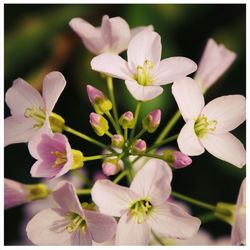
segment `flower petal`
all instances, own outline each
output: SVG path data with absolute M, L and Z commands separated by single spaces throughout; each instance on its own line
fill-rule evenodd
M 128 213 L 123 215 L 120 219 L 118 223 L 116 237 L 115 241 L 116 245 L 148 245 L 150 237 L 150 227 L 146 224 L 148 223 L 143 223 L 139 224 L 135 218 L 129 216 L 129 214 Z
M 91 234 L 94 241 L 100 243 L 110 240 L 115 234 L 117 225 L 116 221 L 113 217 L 102 214 L 98 212 L 88 210 L 84 210 L 86 220 L 88 229 Z
M 101 55 L 94 57 L 91 61 L 91 68 L 96 71 L 105 73 L 113 77 L 126 80 L 127 79 L 131 79 L 131 74 L 128 67 L 127 62 L 119 56 L 118 55 L 110 54 L 101 54 Z
M 30 241 L 37 245 L 72 245 L 72 238 L 74 235 L 69 233 L 66 229 L 66 227 L 69 223 L 69 219 L 65 215 L 65 210 L 56 208 L 54 209 L 47 209 L 43 210 L 34 216 L 29 222 L 26 228 L 27 235 Z
M 138 199 L 139 197 L 131 190 L 129 188 L 117 185 L 108 180 L 98 180 L 94 185 L 91 192 L 92 199 L 97 205 L 102 213 L 109 215 L 118 217 L 122 215 L 129 207 L 133 202 L 133 201 Z
M 59 206 L 64 209 L 71 212 L 75 212 L 76 213 L 84 218 L 84 212 L 81 205 L 75 190 L 74 186 L 70 182 L 66 181 L 62 181 L 58 183 L 55 189 L 52 194 L 54 199 Z
M 165 161 L 158 159 L 150 159 L 138 172 L 134 178 L 131 184 L 130 189 L 132 190 L 142 198 L 148 197 L 151 203 L 155 204 L 164 203 L 169 196 L 171 191 L 170 183 L 172 179 L 172 171 Z
M 134 80 L 126 80 L 125 82 L 126 86 L 131 94 L 136 100 L 143 101 L 147 101 L 155 98 L 160 95 L 163 91 L 163 89 L 159 86 L 152 86 L 154 85 L 148 86 L 143 86 L 139 84 Z
M 195 80 L 197 80 L 201 85 L 205 92 L 226 70 L 227 70 L 236 58 L 236 53 L 233 53 L 235 52 L 229 50 L 221 44 L 219 45 L 212 39 L 210 38 L 207 43 L 203 54 L 197 71 L 195 76 Z
M 64 77 L 60 72 L 54 71 L 55 72 L 50 72 L 50 73 L 46 75 L 43 81 L 43 96 L 47 113 L 49 114 L 53 109 L 66 84 L 66 81 Z
M 108 46 L 107 51 L 104 52 L 109 52 L 118 54 L 127 49 L 131 34 L 130 33 L 130 29 L 127 22 L 123 19 L 120 17 L 116 17 L 110 18 L 106 15 L 104 16 L 103 16 L 101 29 L 102 35 L 105 41 Z
M 162 45 L 161 47 L 161 39 L 159 34 L 155 32 L 145 29 L 145 30 L 137 34 L 129 43 L 127 52 L 129 68 L 133 71 L 131 72 L 136 72 L 136 67 L 139 66 L 143 66 L 146 60 L 150 61 L 155 65 L 156 65 L 160 62 Z
M 217 122 L 216 129 L 212 132 L 215 133 L 224 133 L 232 130 L 239 126 L 239 125 L 245 121 L 246 117 L 246 100 L 244 96 L 240 95 L 230 95 L 226 96 L 223 96 L 215 99 L 211 101 L 206 105 L 202 111 L 202 115 L 203 114 L 207 116 L 209 120 L 216 120 Z
M 183 118 L 187 123 L 188 119 L 193 119 L 200 115 L 200 113 L 205 104 L 203 95 L 202 94 L 200 89 L 193 79 L 192 79 L 188 77 L 184 77 L 184 78 L 178 80 L 173 83 L 172 88 L 172 92 L 174 96 Z
M 216 157 L 222 160 L 230 163 L 240 168 L 242 168 L 246 163 L 246 152 L 244 146 L 235 136 L 230 133 L 220 134 L 214 134 L 209 133 L 207 136 L 201 139 L 201 142 L 207 151 Z
M 181 152 L 187 155 L 192 156 L 200 155 L 201 154 L 205 152 L 204 148 L 201 144 L 198 138 L 195 133 L 194 128 L 194 120 L 189 120 L 183 127 L 181 130 L 177 139 L 178 146 Z
M 154 232 L 159 235 L 171 238 L 185 239 L 189 238 L 193 236 L 197 233 L 201 223 L 199 219 L 195 217 L 189 215 L 186 211 L 179 207 L 171 203 L 166 203 L 156 207 L 155 208 L 147 222 L 151 227 Z
M 168 58 L 161 61 L 157 70 L 152 76 L 154 80 L 153 86 L 154 85 L 161 85 L 171 83 L 192 73 L 196 71 L 197 67 L 196 63 L 189 59 L 185 57 L 170 57 L 172 58 Z
M 11 111 L 12 116 L 13 115 L 24 115 L 26 109 L 34 107 L 37 108 L 41 107 L 42 108 L 44 107 L 44 103 L 42 98 L 39 92 L 31 85 L 24 80 L 20 78 L 19 78 L 15 80 L 14 79 L 12 87 L 7 90 L 5 97 L 6 102 Z
M 72 18 L 69 24 L 72 29 L 76 32 L 81 39 L 87 49 L 96 55 L 100 54 L 104 52 L 106 46 L 100 27 L 96 28 L 81 18 Z
M 27 118 L 26 118 L 22 115 L 14 115 L 16 116 L 11 116 L 7 117 L 4 121 L 4 146 L 11 145 L 9 144 L 17 143 L 28 142 L 31 137 L 40 129 L 36 127 L 34 127 L 35 123 L 35 121 L 31 119 Z
M 145 30 L 146 29 L 150 31 L 154 31 L 154 29 L 153 25 L 149 25 L 147 26 L 138 26 L 134 28 L 133 28 L 129 31 L 131 31 L 131 39 L 132 39 L 139 33 Z

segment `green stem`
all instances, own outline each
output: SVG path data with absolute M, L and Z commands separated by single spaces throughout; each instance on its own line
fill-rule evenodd
M 112 77 L 108 76 L 107 77 L 107 86 L 109 94 L 112 104 L 112 111 L 115 119 L 115 123 L 116 123 L 118 128 L 119 134 L 121 134 L 121 130 L 120 126 L 118 122 L 118 114 L 116 104 L 115 98 L 114 94 L 113 81 Z
M 90 161 L 94 160 L 103 159 L 107 157 L 115 156 L 115 154 L 106 154 L 104 155 L 97 155 L 84 157 L 84 163 L 86 161 Z
M 105 113 L 109 119 L 115 129 L 116 133 L 119 134 L 120 134 L 120 131 L 118 125 L 117 126 L 118 122 L 117 124 L 114 119 L 110 113 L 109 111 L 106 113 Z
M 129 184 L 132 182 L 133 176 L 132 172 L 133 170 L 132 165 L 130 161 L 126 156 L 124 159 L 123 157 L 124 164 L 127 171 L 127 177 Z
M 125 143 L 127 141 L 128 137 L 128 128 L 125 128 L 124 131 L 124 137 Z
M 213 205 L 203 202 L 197 200 L 184 195 L 180 194 L 176 192 L 172 191 L 171 194 L 172 196 L 182 200 L 188 202 L 197 206 L 199 206 L 212 211 L 215 211 L 216 207 Z
M 113 183 L 117 184 L 122 178 L 128 174 L 127 170 L 125 170 L 119 174 L 113 181 Z
M 135 123 L 133 129 L 131 131 L 130 135 L 130 139 L 131 141 L 133 137 L 135 132 L 137 122 L 141 107 L 142 103 L 140 100 L 137 104 L 135 112 L 135 117 L 134 115 Z
M 136 155 L 142 157 L 142 156 L 147 157 L 155 158 L 163 160 L 162 159 L 162 155 L 158 155 L 147 153 L 139 153 L 137 154 L 133 154 L 131 155 Z M 131 162 L 134 163 L 134 162 L 135 161 Z
M 169 137 L 162 141 L 153 145 L 146 150 L 146 152 L 148 152 L 152 151 L 152 150 L 157 148 L 163 145 L 175 140 L 176 139 L 177 139 L 179 134 L 175 134 L 177 135 L 174 135 L 170 137 Z
M 91 189 L 77 189 L 76 191 L 77 195 L 89 195 L 91 193 Z
M 147 131 L 144 129 L 142 129 L 133 139 L 130 144 L 131 145 L 139 138 Z
M 214 220 L 217 219 L 215 215 L 213 215 L 215 214 L 210 212 L 205 214 L 204 214 L 200 216 L 198 216 L 202 223 L 206 223 Z
M 172 128 L 179 119 L 181 116 L 181 114 L 179 110 L 178 110 L 171 119 L 161 133 L 156 140 L 155 143 L 158 143 L 162 141 L 168 134 L 171 130 Z
M 107 131 L 104 133 L 112 139 L 113 135 L 108 131 Z
M 114 153 L 116 153 L 112 148 L 92 138 L 80 132 L 69 127 L 65 125 L 64 124 L 63 130 L 75 135 L 81 138 L 94 144 L 98 146 Z

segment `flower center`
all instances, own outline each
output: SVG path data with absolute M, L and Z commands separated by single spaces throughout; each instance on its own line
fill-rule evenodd
M 130 212 L 131 216 L 136 218 L 137 219 L 137 223 L 140 224 L 147 219 L 147 217 L 151 211 L 152 211 L 153 207 L 149 200 L 147 199 L 143 199 L 138 201 L 137 201 L 132 204 L 130 208 Z
M 67 158 L 66 151 L 61 152 L 59 151 L 52 151 L 51 154 L 52 155 L 56 158 L 52 166 L 52 168 L 55 168 L 61 166 L 61 165 L 66 163 L 67 162 Z
M 70 221 L 70 223 L 66 226 L 66 230 L 70 233 L 72 233 L 78 229 L 85 229 L 86 225 L 86 221 L 79 215 L 75 213 L 68 213 L 67 216 L 69 217 Z
M 134 78 L 140 85 L 147 86 L 152 84 L 153 83 L 153 79 L 150 73 L 154 66 L 153 62 L 146 59 L 143 66 L 137 66 L 136 71 L 136 76 L 135 74 Z
M 38 127 L 39 128 L 43 126 L 45 119 L 46 115 L 45 114 L 45 110 L 43 108 L 39 107 L 39 109 L 38 109 L 34 107 L 31 108 L 27 108 L 25 111 L 24 116 L 27 118 L 31 118 L 36 121 L 36 124 L 32 126 L 34 127 Z
M 197 118 L 195 122 L 194 127 L 195 132 L 198 137 L 203 138 L 208 132 L 212 132 L 215 131 L 217 123 L 217 121 L 215 120 L 208 120 L 208 119 L 205 115 L 201 115 L 201 116 Z

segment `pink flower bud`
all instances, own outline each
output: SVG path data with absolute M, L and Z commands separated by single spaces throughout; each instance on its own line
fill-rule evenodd
M 112 146 L 116 148 L 120 148 L 121 149 L 123 147 L 124 143 L 124 138 L 123 136 L 119 134 L 115 134 L 114 136 L 113 134 L 111 141 L 112 139 Z
M 157 110 L 152 111 L 149 113 L 148 114 L 143 121 L 143 128 L 150 133 L 153 133 L 158 127 L 160 123 L 161 119 L 161 112 L 158 108 Z
M 102 116 L 93 112 L 91 112 L 89 118 L 90 116 L 90 120 L 89 120 L 91 125 L 97 134 L 97 135 L 102 136 L 109 130 L 108 121 Z
M 94 182 L 99 181 L 97 180 L 102 180 L 107 179 L 106 175 L 105 175 L 100 171 L 96 172 L 95 171 L 93 178 Z
M 130 129 L 134 127 L 134 116 L 132 112 L 130 111 L 125 112 L 121 117 L 120 116 L 119 123 L 123 128 L 124 129 L 130 128 Z
M 134 144 L 132 148 L 132 153 L 138 154 L 139 153 L 144 153 L 146 151 L 147 145 L 145 141 L 141 139 L 138 139 Z
M 179 151 L 174 151 L 173 156 L 174 156 L 174 160 L 173 165 L 172 163 L 173 168 L 183 168 L 188 166 L 192 163 L 192 159 L 188 156 Z
M 104 99 L 105 97 L 103 93 L 101 91 L 94 87 L 90 85 L 87 85 L 87 91 L 89 99 L 92 104 L 94 104 L 96 98 L 100 99 Z
M 118 167 L 118 165 L 112 162 L 106 161 L 108 162 L 104 162 L 102 165 L 102 169 L 104 174 L 107 176 L 115 175 L 119 170 Z

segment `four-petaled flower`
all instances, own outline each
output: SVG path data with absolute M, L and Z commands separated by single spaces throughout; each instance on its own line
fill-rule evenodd
M 51 72 L 44 77 L 43 84 L 43 96 L 33 87 L 27 82 L 20 78 L 16 79 L 13 83 L 13 85 L 6 93 L 5 99 L 8 106 L 11 112 L 11 116 L 7 117 L 4 122 L 5 131 L 4 136 L 5 136 L 4 143 L 5 146 L 15 143 L 28 142 L 30 138 L 36 134 L 45 124 L 45 120 L 49 118 L 54 107 L 57 101 L 65 86 L 66 82 L 64 76 L 59 72 Z M 59 118 L 59 115 L 54 118 Z
M 190 74 L 197 69 L 197 65 L 190 59 L 183 57 L 173 57 L 160 61 L 161 55 L 161 39 L 158 33 L 145 29 L 145 30 L 136 35 L 129 43 L 127 52 L 128 62 L 121 58 L 120 56 L 112 54 L 102 54 L 92 59 L 91 64 L 92 69 L 96 71 L 102 72 L 117 78 L 123 79 L 129 91 L 134 98 L 143 101 L 151 100 L 159 95 L 164 91 L 160 85 L 171 83 L 180 78 Z
M 193 236 L 198 231 L 200 224 L 200 220 L 187 214 L 183 209 L 166 201 L 171 192 L 171 188 L 170 184 L 172 177 L 172 171 L 164 161 L 156 159 L 150 159 L 145 165 L 137 174 L 134 178 L 129 188 L 117 185 L 108 180 L 101 180 L 96 182 L 91 192 L 92 198 L 99 208 L 101 212 L 112 216 L 121 217 L 118 223 L 116 235 L 116 245 L 147 245 L 149 241 L 151 228 L 156 233 L 163 236 L 174 238 L 180 238 L 185 239 Z
M 181 130 L 177 140 L 180 150 L 184 153 L 191 156 L 199 155 L 205 152 L 204 148 L 211 154 L 220 159 L 228 162 L 240 168 L 244 166 L 246 161 L 245 158 L 246 153 L 243 144 L 233 135 L 228 132 L 238 127 L 238 126 L 246 120 L 245 109 L 245 97 L 241 95 L 228 95 L 217 98 L 211 101 L 205 106 L 204 98 L 200 89 L 193 79 L 187 77 L 174 82 L 172 87 L 172 91 L 181 113 L 186 123 Z
M 116 228 L 116 222 L 114 218 L 95 211 L 87 210 L 82 207 L 77 196 L 74 186 L 70 183 L 66 181 L 61 181 L 52 195 L 54 200 L 59 207 L 54 208 L 50 208 L 43 210 L 34 216 L 29 222 L 26 229 L 29 240 L 37 245 L 92 245 L 93 240 L 96 242 L 101 243 L 111 239 L 114 236 Z

